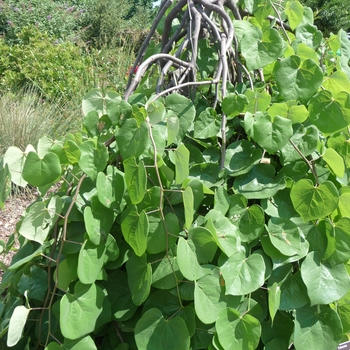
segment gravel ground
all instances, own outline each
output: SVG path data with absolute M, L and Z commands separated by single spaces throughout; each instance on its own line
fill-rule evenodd
M 4 210 L 0 209 L 0 240 L 7 241 L 10 235 L 15 232 L 15 228 L 16 224 L 19 220 L 21 215 L 25 210 L 34 200 L 35 196 L 31 193 L 23 193 L 8 197 L 6 201 Z M 0 259 L 4 264 L 8 266 L 11 262 L 12 257 L 15 253 L 15 251 L 12 251 L 8 254 L 1 254 Z M 3 272 L 0 268 L 0 282 Z

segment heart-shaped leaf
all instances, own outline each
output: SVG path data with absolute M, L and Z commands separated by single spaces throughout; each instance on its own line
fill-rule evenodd
M 221 116 L 216 113 L 215 109 L 208 107 L 207 109 L 200 113 L 199 117 L 195 120 L 194 127 L 194 137 L 196 138 L 203 139 L 213 137 L 217 135 L 220 130 L 221 122 Z
M 302 62 L 300 56 L 293 55 L 277 62 L 276 61 L 274 73 L 278 88 L 281 92 L 281 94 L 286 101 L 291 100 L 298 100 L 304 102 L 310 99 L 317 91 L 320 87 L 323 81 L 323 73 L 321 69 L 313 60 L 309 59 Z
M 314 152 L 317 147 L 319 137 L 319 133 L 317 128 L 312 125 L 305 127 L 303 125 L 299 125 L 298 129 L 294 133 L 291 140 L 294 144 L 305 157 L 309 155 Z M 290 142 L 287 142 L 285 146 L 281 150 L 282 155 L 284 164 L 292 162 L 298 160 L 302 158 L 300 154 L 298 153 Z
M 152 279 L 152 271 L 151 264 L 147 262 L 145 254 L 139 257 L 134 254 L 129 259 L 126 264 L 126 268 L 128 275 L 128 282 L 130 289 L 132 300 L 135 305 L 140 305 L 146 300 L 149 295 L 151 287 Z
M 261 326 L 259 321 L 254 317 L 248 314 L 242 315 L 236 310 L 232 308 L 225 308 L 220 314 L 215 325 L 219 340 L 224 349 L 238 349 L 253 350 L 257 348 L 261 333 Z
M 280 190 L 286 186 L 285 179 L 283 175 L 279 174 L 275 177 L 275 167 L 269 164 L 260 163 L 255 165 L 247 174 L 239 176 L 235 179 L 233 187 L 235 191 L 241 194 L 245 197 L 249 199 L 253 198 L 260 199 L 272 197 Z
M 123 125 L 118 131 L 115 137 L 120 151 L 123 158 L 125 160 L 131 157 L 139 157 L 145 150 L 149 142 L 149 137 L 148 124 L 145 122 L 143 122 L 139 125 L 135 118 L 130 118 L 125 121 Z
M 235 176 L 241 175 L 247 173 L 254 165 L 258 163 L 262 156 L 262 150 L 256 147 L 250 142 L 246 140 L 237 141 L 229 145 L 230 146 L 226 149 L 225 158 L 225 167 L 228 171 L 230 175 Z
M 310 299 L 311 305 L 322 304 L 329 304 L 342 298 L 350 289 L 350 278 L 344 264 L 340 264 L 332 267 L 325 262 L 321 261 L 321 254 L 318 252 L 310 252 L 301 265 L 301 272 L 302 278 L 307 288 L 307 292 Z
M 101 287 L 100 287 L 95 284 L 82 284 L 81 282 L 77 282 L 74 288 L 74 293 L 66 293 L 62 298 L 60 302 L 60 328 L 64 337 L 74 340 L 82 337 L 94 331 L 97 319 L 102 312 L 103 302 L 105 295 Z
M 134 251 L 137 256 L 142 256 L 146 250 L 147 246 L 147 237 L 149 229 L 149 222 L 146 213 L 142 210 L 139 214 L 135 206 L 131 206 L 122 213 L 122 220 L 121 227 L 123 235 L 128 244 L 132 247 Z
M 296 310 L 295 325 L 295 329 L 293 337 L 296 349 L 336 349 L 341 341 L 342 335 L 342 326 L 337 312 L 328 306 L 322 307 L 320 311 L 316 312 L 315 307 L 305 307 Z
M 241 47 L 242 54 L 246 60 L 247 67 L 249 70 L 253 70 L 264 67 L 270 63 L 274 62 L 277 58 L 283 54 L 283 49 L 284 47 L 283 42 L 277 30 L 273 28 L 269 28 L 263 32 L 257 27 L 254 27 L 254 32 L 253 30 L 248 33 L 242 36 Z
M 61 167 L 60 162 L 58 156 L 54 153 L 46 153 L 44 157 L 40 158 L 38 154 L 34 152 L 29 152 L 24 163 L 22 175 L 24 180 L 31 184 L 33 186 L 40 187 L 48 185 L 58 180 L 61 174 Z
M 265 276 L 265 264 L 261 254 L 253 254 L 246 258 L 244 253 L 240 252 L 232 255 L 220 268 L 220 270 L 225 280 L 226 290 L 226 294 L 235 295 L 243 295 L 251 293 L 261 287 L 264 282 Z
M 329 181 L 323 183 L 316 187 L 315 187 L 310 179 L 302 179 L 294 184 L 291 190 L 291 197 L 293 205 L 295 209 L 305 221 L 321 219 L 332 213 L 336 209 L 339 199 L 339 194 L 337 189 L 333 183 Z
M 157 349 L 161 343 L 161 349 L 174 350 L 188 350 L 190 345 L 190 337 L 185 322 L 181 317 L 177 317 L 166 320 L 159 309 L 153 308 L 145 312 L 135 325 L 135 338 L 138 350 Z
M 267 152 L 271 154 L 275 153 L 281 149 L 289 140 L 293 136 L 292 122 L 288 119 L 278 116 L 272 118 L 269 114 L 256 113 L 254 118 L 251 118 L 251 115 L 247 113 L 245 119 L 244 127 L 247 127 L 246 131 L 262 148 L 266 149 Z M 247 117 L 249 120 L 248 122 Z
M 82 170 L 94 181 L 96 178 L 99 172 L 104 170 L 107 164 L 108 158 L 108 151 L 106 147 L 102 143 L 98 142 L 96 143 L 90 139 L 90 140 L 85 141 L 80 145 L 81 155 L 78 163 Z
M 326 133 L 333 133 L 342 129 L 350 124 L 350 95 L 346 92 L 340 92 L 337 96 L 333 96 L 331 92 L 326 90 L 321 90 L 318 94 L 311 98 L 309 106 L 310 119 L 314 125 L 316 125 L 319 130 Z

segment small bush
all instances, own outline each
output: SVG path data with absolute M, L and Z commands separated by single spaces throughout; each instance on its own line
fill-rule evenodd
M 311 7 L 316 14 L 315 23 L 322 32 L 327 36 L 331 33 L 337 33 L 340 29 L 344 29 L 346 31 L 350 31 L 350 10 L 348 2 L 341 0 L 303 0 L 302 3 L 307 6 Z
M 40 32 L 36 27 L 24 27 L 21 32 L 17 34 L 18 43 L 14 45 L 7 45 L 4 40 L 0 40 L 0 89 L 7 90 L 22 87 L 28 84 L 32 85 L 39 89 L 43 95 L 49 98 L 65 95 L 71 96 L 77 93 L 85 93 L 81 90 L 81 81 L 83 76 L 91 75 L 92 61 L 90 57 L 82 54 L 82 50 L 79 47 L 68 41 L 56 42 L 46 33 Z
M 84 10 L 76 6 L 72 6 L 67 2 L 48 0 L 43 1 L 39 0 L 23 1 L 25 0 L 13 0 L 1 4 L 0 19 L 0 31 L 5 37 L 6 42 L 9 44 L 18 43 L 18 35 L 24 27 L 31 26 L 36 26 L 41 32 L 46 32 L 51 36 L 55 38 L 65 38 L 74 35 L 74 31 L 78 29 L 77 24 L 80 17 L 84 15 Z

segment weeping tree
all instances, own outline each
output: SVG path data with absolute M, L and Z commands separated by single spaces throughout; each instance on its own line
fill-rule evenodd
M 16 232 L 1 248 L 6 254 L 12 247 L 17 233 L 20 246 L 1 282 L 0 335 L 7 346 L 17 349 L 164 349 L 169 350 L 206 349 L 333 349 L 350 338 L 350 215 L 349 204 L 350 44 L 343 30 L 326 39 L 313 23 L 313 12 L 296 1 L 242 0 L 238 1 L 204 0 L 164 0 L 132 68 L 124 97 L 113 91 L 95 89 L 84 97 L 82 105 L 84 116 L 82 131 L 56 140 L 41 138 L 36 148 L 29 145 L 25 151 L 10 146 L 1 162 L 0 206 L 4 206 L 11 182 L 19 186 L 31 185 L 38 188 L 40 196 L 26 211 L 17 225 Z M 157 31 L 160 41 L 153 40 Z

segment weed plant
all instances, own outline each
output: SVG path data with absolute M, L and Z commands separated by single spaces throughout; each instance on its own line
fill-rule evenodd
M 74 131 L 80 122 L 80 110 L 72 102 L 58 98 L 47 101 L 34 87 L 25 87 L 17 91 L 4 93 L 0 98 L 0 155 L 2 155 L 8 147 L 14 145 L 23 150 L 28 144 L 35 145 L 40 137 L 47 135 L 50 137 L 57 137 L 69 131 Z

